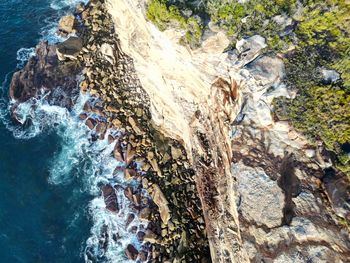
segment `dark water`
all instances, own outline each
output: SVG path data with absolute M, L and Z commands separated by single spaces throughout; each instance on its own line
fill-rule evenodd
M 0 259 L 0 263 L 31 262 L 83 262 L 83 252 L 91 224 L 86 206 L 90 197 L 86 195 L 80 187 L 78 179 L 67 184 L 52 185 L 48 183 L 49 171 L 54 156 L 60 149 L 60 138 L 53 132 L 44 132 L 32 139 L 17 139 L 0 121 Z M 18 62 L 16 58 L 16 52 L 21 48 L 34 47 L 42 36 L 43 28 L 47 26 L 50 21 L 57 21 L 58 11 L 50 7 L 51 2 L 60 0 L 0 0 L 0 82 L 4 81 L 7 73 L 14 71 Z M 8 82 L 3 85 L 3 90 L 7 92 Z

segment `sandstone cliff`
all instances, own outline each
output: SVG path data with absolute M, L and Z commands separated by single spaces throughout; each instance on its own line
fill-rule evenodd
M 292 129 L 287 122 L 274 119 L 271 105 L 273 97 L 280 96 L 292 97 L 294 92 L 283 84 L 284 70 L 283 60 L 274 56 L 263 54 L 265 43 L 262 37 L 256 36 L 238 42 L 234 51 L 223 53 L 229 42 L 222 32 L 208 38 L 198 50 L 191 50 L 176 43 L 181 33 L 171 29 L 161 33 L 144 17 L 145 1 L 109 0 L 109 11 L 114 19 L 116 31 L 119 37 L 122 49 L 133 59 L 140 82 L 150 98 L 152 119 L 163 134 L 179 141 L 184 145 L 196 173 L 196 183 L 203 208 L 213 262 L 237 262 L 271 260 L 278 262 L 304 262 L 309 258 L 318 262 L 345 262 L 349 255 L 349 237 L 347 228 L 339 224 L 339 216 L 349 218 L 349 206 L 346 202 L 349 194 L 348 179 L 340 176 L 330 179 L 332 185 L 337 184 L 340 188 L 336 194 L 333 186 L 331 195 L 324 181 L 324 171 L 329 165 L 329 160 Z

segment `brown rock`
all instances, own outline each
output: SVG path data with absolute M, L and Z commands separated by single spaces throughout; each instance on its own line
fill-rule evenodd
M 128 200 L 132 202 L 133 200 L 133 192 L 131 187 L 127 187 L 124 191 L 124 195 L 126 196 Z
M 147 208 L 143 208 L 140 212 L 139 215 L 139 219 L 142 221 L 148 221 L 150 218 L 151 212 L 150 208 L 146 207 Z
M 147 251 L 141 250 L 139 253 L 139 258 L 141 262 L 143 262 L 147 261 L 148 256 L 148 252 Z
M 85 120 L 87 118 L 87 114 L 85 113 L 81 113 L 79 116 L 80 121 L 81 120 Z
M 102 191 L 103 193 L 104 199 L 106 206 L 107 209 L 113 212 L 118 212 L 119 210 L 118 204 L 117 201 L 117 196 L 114 188 L 110 185 L 106 185 L 102 187 Z
M 59 60 L 63 61 L 67 59 L 66 58 L 75 60 L 83 47 L 83 45 L 82 40 L 78 37 L 69 37 L 68 39 L 61 43 L 57 44 L 56 52 Z
M 58 25 L 59 30 L 65 33 L 71 33 L 75 31 L 74 29 L 76 22 L 75 17 L 73 15 L 69 15 L 67 16 L 63 16 L 59 21 L 59 27 Z
M 137 174 L 135 170 L 131 169 L 125 169 L 124 172 L 124 179 L 128 181 L 131 180 L 136 177 Z
M 154 202 L 158 207 L 159 208 L 160 216 L 162 220 L 162 222 L 166 225 L 168 222 L 171 216 L 170 215 L 170 210 L 168 206 L 168 202 L 161 190 L 159 186 L 155 184 L 153 184 L 152 187 L 152 195 L 151 195 Z
M 83 107 L 83 110 L 86 112 L 91 112 L 92 110 L 92 108 L 89 102 L 86 102 Z
M 109 133 L 108 138 L 108 143 L 111 144 L 114 142 L 115 138 L 111 135 Z
M 141 231 L 137 232 L 137 237 L 138 241 L 142 242 L 144 239 L 145 233 Z
M 148 229 L 149 230 L 146 230 L 144 237 L 144 241 L 147 242 L 149 242 L 153 244 L 157 242 L 157 237 L 152 231 Z
M 24 68 L 13 75 L 10 87 L 9 94 L 12 99 L 20 103 L 26 101 L 31 98 L 36 96 L 43 88 L 46 92 L 50 91 L 50 94 L 46 98 L 50 105 L 55 105 L 70 108 L 72 107 L 72 99 L 79 93 L 76 76 L 80 71 L 80 65 L 75 62 L 59 63 L 56 53 L 56 47 L 45 42 L 40 42 L 36 48 L 36 56 L 30 58 Z M 61 97 L 53 96 L 56 92 L 51 92 L 58 88 L 60 88 Z
M 128 259 L 135 260 L 137 259 L 138 255 L 138 251 L 133 245 L 129 244 L 126 249 L 125 252 L 125 253 L 128 258 Z
M 94 119 L 88 118 L 85 123 L 87 127 L 91 130 L 94 129 L 95 125 L 96 125 L 96 121 Z
M 103 140 L 106 132 L 107 130 L 107 124 L 104 122 L 99 122 L 96 127 L 96 131 L 99 135 L 100 139 Z
M 127 149 L 125 156 L 125 163 L 126 167 L 132 162 L 134 158 L 136 153 L 134 148 L 133 148 L 131 144 L 128 144 Z

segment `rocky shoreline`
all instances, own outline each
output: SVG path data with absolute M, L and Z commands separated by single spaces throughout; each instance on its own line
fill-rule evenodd
M 75 32 L 78 37 L 71 36 L 65 41 L 56 45 L 41 43 L 37 46 L 35 57 L 31 58 L 24 69 L 14 75 L 10 89 L 10 97 L 15 103 L 12 109 L 16 118 L 16 105 L 48 93 L 48 104 L 61 106 L 70 109 L 75 102 L 72 98 L 76 98 L 79 91 L 90 94 L 94 98 L 94 103 L 86 103 L 80 118 L 92 131 L 92 141 L 105 138 L 107 129 L 120 131 L 117 136 L 108 135 L 108 143 L 115 143 L 114 158 L 125 165 L 119 168 L 123 170 L 125 180 L 138 182 L 138 187 L 126 187 L 123 192 L 130 201 L 134 212 L 147 226 L 145 230 L 130 229 L 142 245 L 139 251 L 130 243 L 125 248 L 125 257 L 131 260 L 138 260 L 142 262 L 172 262 L 176 259 L 180 262 L 209 262 L 210 258 L 205 226 L 195 182 L 194 172 L 190 167 L 184 148 L 177 142 L 166 137 L 157 131 L 152 123 L 149 110 L 150 104 L 147 94 L 143 91 L 133 66 L 133 60 L 123 53 L 119 46 L 113 23 L 102 1 L 91 1 L 87 6 L 79 6 L 74 17 L 70 16 L 62 18 L 60 24 L 60 34 Z M 101 187 L 101 191 L 107 208 L 112 213 L 119 213 L 116 189 L 121 186 L 110 183 Z M 108 238 L 117 239 L 118 233 L 112 236 L 105 235 L 101 237 L 101 250 L 108 250 Z M 134 214 L 129 214 L 125 228 L 134 220 Z M 87 258 L 94 262 L 94 255 L 87 250 Z M 58 92 L 63 96 L 59 97 L 50 95 Z M 63 98 L 71 98 L 67 102 Z
M 92 0 L 85 6 L 79 4 L 74 15 L 63 17 L 60 22 L 59 34 L 66 36 L 67 40 L 56 45 L 41 43 L 37 46 L 36 56 L 30 59 L 24 69 L 14 74 L 10 89 L 13 116 L 16 120 L 16 108 L 20 103 L 45 96 L 48 103 L 71 109 L 79 93 L 90 94 L 90 98 L 78 117 L 90 129 L 90 141 L 106 140 L 115 146 L 112 155 L 120 163 L 114 172 L 115 177 L 122 175 L 127 184 L 121 185 L 113 180 L 100 186 L 107 211 L 114 215 L 121 213 L 119 192 L 129 201 L 132 213 L 128 214 L 124 223 L 126 229 L 141 245 L 124 244 L 124 259 L 143 262 L 285 262 L 307 258 L 316 259 L 318 254 L 326 263 L 333 257 L 336 262 L 344 262 L 349 256 L 349 233 L 337 220 L 336 213 L 348 219 L 346 179 L 324 178 L 324 156 L 320 156 L 284 123 L 270 120 L 269 96 L 281 85 L 283 64 L 279 59 L 260 55 L 265 45 L 263 38 L 255 36 L 237 43 L 236 54 L 219 62 L 213 60 L 219 71 L 228 63 L 234 65 L 230 76 L 220 77 L 210 83 L 210 89 L 201 92 L 198 105 L 194 106 L 184 99 L 186 122 L 189 118 L 190 135 L 184 128 L 183 137 L 169 136 L 169 132 L 158 125 L 161 119 L 167 118 L 166 113 L 159 118 L 154 118 L 155 99 L 146 88 L 136 69 L 135 60 L 124 52 L 116 29 L 118 21 L 110 13 L 109 1 Z M 112 241 L 118 242 L 118 233 L 111 233 L 105 225 L 100 231 L 99 248 L 104 255 Z M 95 254 L 87 248 L 86 255 L 88 262 L 99 262 Z M 218 35 L 208 46 L 226 42 Z M 179 127 L 173 128 L 177 136 L 182 125 L 179 120 Z M 132 221 L 141 221 L 139 227 L 131 226 Z M 137 46 L 138 39 L 134 35 L 132 44 Z M 207 63 L 209 72 L 214 75 Z

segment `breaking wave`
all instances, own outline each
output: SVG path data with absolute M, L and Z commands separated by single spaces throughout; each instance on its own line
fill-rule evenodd
M 53 157 L 49 170 L 49 182 L 53 185 L 60 185 L 69 184 L 73 181 L 78 181 L 81 187 L 78 191 L 82 191 L 88 196 L 92 196 L 90 203 L 86 204 L 92 219 L 91 235 L 86 242 L 84 258 L 86 262 L 128 262 L 124 252 L 127 245 L 132 244 L 138 249 L 142 246 L 136 237 L 136 231 L 145 230 L 147 225 L 139 221 L 130 201 L 125 197 L 124 190 L 127 186 L 137 188 L 138 182 L 125 182 L 123 176 L 123 164 L 117 161 L 113 156 L 114 143 L 108 143 L 108 134 L 118 137 L 119 132 L 115 130 L 108 130 L 104 140 L 93 140 L 94 131 L 89 130 L 79 116 L 86 102 L 95 103 L 89 95 L 80 94 L 72 110 L 49 104 L 46 99 L 49 94 L 43 94 L 37 98 L 33 98 L 28 101 L 17 106 L 15 113 L 20 125 L 12 123 L 9 108 L 14 103 L 7 99 L 7 89 L 10 79 L 6 79 L 1 88 L 2 95 L 0 99 L 0 119 L 17 139 L 30 139 L 46 132 L 54 132 L 60 137 L 60 149 Z M 106 184 L 115 185 L 119 209 L 118 213 L 107 210 L 100 187 Z M 42 40 L 47 40 L 50 44 L 65 40 L 56 34 L 58 17 L 48 17 L 46 26 L 42 30 Z M 88 1 L 72 0 L 53 0 L 50 5 L 60 16 L 63 11 L 67 12 L 78 3 Z M 35 55 L 35 48 L 22 48 L 17 52 L 18 68 L 23 68 L 28 59 Z M 108 248 L 101 245 L 101 238 L 105 240 L 107 236 Z M 134 214 L 132 222 L 127 223 L 130 216 Z

